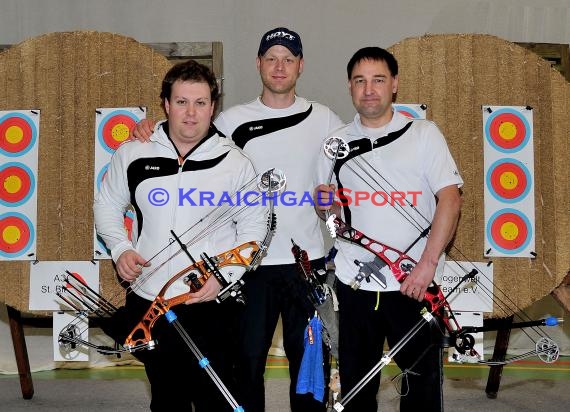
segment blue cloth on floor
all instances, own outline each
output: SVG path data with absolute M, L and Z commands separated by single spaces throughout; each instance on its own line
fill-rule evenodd
M 312 393 L 314 399 L 320 402 L 324 401 L 325 388 L 323 362 L 322 323 L 316 314 L 310 321 L 305 330 L 304 339 L 304 352 L 297 381 L 296 390 L 296 394 L 301 394 Z

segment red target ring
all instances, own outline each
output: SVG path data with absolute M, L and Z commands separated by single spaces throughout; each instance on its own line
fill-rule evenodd
M 30 171 L 22 165 L 17 165 L 13 163 L 0 170 L 0 203 L 11 206 L 17 206 L 27 200 L 32 193 L 33 187 L 33 178 L 30 174 Z
M 125 212 L 124 221 L 124 226 L 127 232 L 128 239 L 132 241 L 133 220 L 133 218 L 134 214 L 130 211 Z
M 403 115 L 409 118 L 411 118 L 413 119 L 418 117 L 416 116 L 409 111 L 405 109 L 399 109 L 398 111 Z
M 508 199 L 510 200 L 517 199 L 528 192 L 529 184 L 525 170 L 516 163 L 507 161 L 500 164 L 493 168 L 490 175 L 490 184 L 493 190 L 499 198 Z
M 493 143 L 499 147 L 506 150 L 511 150 L 515 149 L 523 144 L 529 132 L 527 125 L 520 116 L 512 112 L 502 112 L 493 117 L 489 126 L 489 135 Z
M 130 131 L 136 124 L 136 120 L 125 114 L 115 114 L 105 121 L 101 130 L 103 140 L 106 146 L 114 152 L 124 141 L 128 139 Z
M 400 113 L 405 116 L 412 119 L 421 119 L 422 117 L 417 111 L 408 106 L 404 105 L 394 105 L 395 109 Z
M 27 151 L 33 141 L 34 131 L 31 124 L 23 117 L 12 115 L 4 118 L 0 123 L 0 149 L 6 153 L 15 155 Z
M 505 212 L 498 215 L 492 220 L 490 229 L 492 240 L 499 248 L 508 251 L 514 251 L 522 249 L 529 242 L 529 231 L 528 222 L 523 219 L 520 215 L 512 212 Z
M 2 255 L 16 255 L 26 250 L 31 241 L 31 230 L 27 222 L 23 219 L 15 215 L 5 215 L 0 221 L 0 250 Z

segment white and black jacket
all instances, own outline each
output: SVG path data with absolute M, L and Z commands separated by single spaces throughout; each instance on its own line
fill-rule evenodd
M 225 217 L 232 216 L 232 211 L 242 209 L 241 213 L 226 220 L 222 226 L 211 233 L 208 231 L 218 222 L 220 208 L 230 209 L 228 197 L 256 177 L 256 172 L 250 159 L 228 139 L 223 136 L 212 126 L 207 136 L 184 158 L 180 158 L 168 134 L 166 121 L 156 125 L 150 144 L 137 141 L 127 141 L 119 147 L 113 156 L 106 176 L 95 199 L 94 210 L 96 230 L 110 250 L 114 262 L 125 250 L 134 249 L 145 259 L 150 260 L 150 267 L 143 268 L 143 273 L 132 287 L 138 295 L 152 301 L 166 282 L 182 269 L 190 265 L 191 261 L 185 253 L 179 253 L 180 247 L 173 239 L 171 230 L 177 234 L 183 243 L 188 243 L 188 250 L 197 261 L 202 251 L 212 256 L 245 242 L 262 240 L 266 233 L 266 207 L 261 203 L 257 206 L 235 207 Z M 124 212 L 131 203 L 136 211 L 136 229 L 131 242 L 124 227 Z M 172 297 L 188 291 L 188 287 L 180 280 L 170 287 L 166 297 Z

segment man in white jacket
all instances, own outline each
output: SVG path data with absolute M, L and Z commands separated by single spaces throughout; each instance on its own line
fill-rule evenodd
M 333 131 L 344 124 L 330 108 L 296 95 L 296 84 L 304 69 L 303 47 L 299 34 L 285 27 L 271 29 L 261 37 L 256 62 L 262 84 L 261 94 L 250 102 L 234 106 L 222 112 L 215 120 L 216 127 L 249 155 L 257 168 L 275 167 L 284 171 L 287 178 L 287 192 L 278 200 L 277 215 L 277 230 L 266 257 L 258 269 L 244 276 L 247 305 L 242 308 L 240 316 L 239 350 L 236 371 L 243 406 L 247 412 L 263 412 L 265 408 L 264 387 L 264 374 L 268 352 L 280 316 L 283 324 L 283 346 L 289 362 L 290 388 L 290 404 L 292 412 L 323 412 L 327 409 L 324 400 L 312 393 L 297 393 L 297 379 L 304 351 L 304 334 L 308 319 L 315 311 L 298 291 L 303 289 L 302 281 L 291 248 L 291 238 L 306 251 L 313 269 L 323 268 L 325 250 L 318 219 L 313 210 L 311 194 L 315 184 L 315 164 L 322 149 L 322 141 Z M 132 132 L 135 138 L 145 140 L 151 130 L 152 122 L 143 119 Z M 328 376 L 328 361 L 323 369 Z
M 180 251 L 180 244 L 173 240 L 173 232 L 188 248 L 188 252 L 199 261 L 201 252 L 213 256 L 247 242 L 262 240 L 267 232 L 266 207 L 250 198 L 252 205 L 238 206 L 239 214 L 231 215 L 230 196 L 246 187 L 249 182 L 255 181 L 256 172 L 249 158 L 228 139 L 221 136 L 211 122 L 219 92 L 215 77 L 207 67 L 191 60 L 174 66 L 166 75 L 162 84 L 161 96 L 168 119 L 156 125 L 149 144 L 131 140 L 120 146 L 112 158 L 107 175 L 95 200 L 94 207 L 96 229 L 110 250 L 120 278 L 130 283 L 125 306 L 135 322 L 140 319 L 165 284 L 177 273 L 192 264 L 190 257 Z M 145 367 L 151 386 L 151 410 L 192 410 L 191 402 L 197 411 L 217 411 L 232 410 L 173 327 L 160 318 L 151 332 L 158 345 L 144 356 Z M 179 320 L 225 384 L 230 387 L 231 354 L 229 342 L 233 337 L 235 303 L 226 301 L 219 304 L 214 301 L 222 286 L 212 275 L 199 290 L 184 305 L 174 308 Z M 123 226 L 123 213 L 130 204 L 136 211 L 137 228 L 130 242 Z M 182 277 L 168 288 L 164 297 L 169 298 L 190 292 Z M 169 378 L 175 375 L 185 375 L 186 379 Z M 217 211 L 224 206 L 226 215 Z

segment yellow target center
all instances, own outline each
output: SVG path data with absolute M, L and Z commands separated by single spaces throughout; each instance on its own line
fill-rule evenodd
M 20 178 L 17 176 L 10 176 L 4 180 L 4 188 L 6 192 L 12 194 L 17 193 L 21 190 L 22 186 L 22 182 Z
M 129 134 L 129 129 L 125 124 L 119 123 L 112 127 L 112 131 L 111 132 L 113 139 L 119 142 L 123 142 L 124 141 L 128 138 Z
M 15 226 L 11 225 L 5 227 L 2 233 L 2 237 L 5 242 L 9 244 L 13 244 L 17 243 L 20 238 L 21 233 L 19 229 Z
M 502 138 L 506 140 L 510 140 L 514 139 L 517 133 L 517 130 L 516 125 L 511 122 L 506 121 L 506 122 L 501 123 L 499 127 L 499 134 Z
M 512 222 L 507 222 L 503 224 L 502 223 L 500 232 L 504 239 L 511 241 L 517 238 L 519 231 L 517 226 Z
M 511 190 L 512 189 L 517 187 L 518 183 L 518 179 L 516 175 L 512 172 L 505 172 L 501 174 L 500 179 L 500 183 L 503 188 Z
M 6 139 L 9 143 L 13 144 L 17 144 L 21 142 L 23 138 L 23 132 L 21 128 L 17 126 L 9 126 L 6 131 L 5 133 Z

